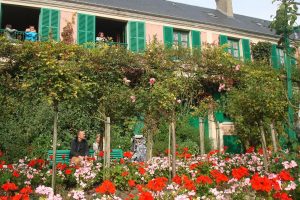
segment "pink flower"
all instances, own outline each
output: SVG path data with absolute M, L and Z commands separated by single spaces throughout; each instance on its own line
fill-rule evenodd
M 179 105 L 182 101 L 180 99 L 177 99 L 176 101 Z
M 239 71 L 240 69 L 240 65 L 236 65 L 235 68 L 236 71 Z
M 225 84 L 222 83 L 219 85 L 218 92 L 222 92 L 220 91 L 225 90 Z
M 131 101 L 133 104 L 136 100 L 136 97 L 132 95 L 133 96 L 130 96 Z
M 149 82 L 151 86 L 152 85 L 156 82 L 156 79 L 154 78 L 150 78 Z

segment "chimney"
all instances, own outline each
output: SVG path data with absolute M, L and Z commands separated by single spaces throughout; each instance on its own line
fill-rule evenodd
M 233 17 L 233 11 L 232 0 L 215 0 L 216 2 L 217 10 L 218 10 L 229 17 Z

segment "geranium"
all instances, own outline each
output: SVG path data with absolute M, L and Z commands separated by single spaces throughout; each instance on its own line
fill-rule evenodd
M 191 191 L 195 191 L 196 189 L 194 182 L 187 177 L 188 176 L 183 175 L 182 177 L 184 189 L 185 187 L 186 189 Z
M 7 192 L 10 191 L 14 191 L 18 190 L 17 184 L 16 186 L 15 183 L 8 182 L 8 183 L 3 184 L 1 188 L 5 191 Z
M 142 192 L 141 194 L 140 192 L 139 199 L 140 200 L 154 200 L 154 198 L 150 192 Z
M 20 193 L 23 194 L 31 194 L 33 192 L 31 187 L 30 186 L 26 186 L 20 190 Z
M 249 154 L 254 152 L 255 148 L 253 147 L 249 147 L 246 151 L 246 153 L 250 153 Z
M 257 191 L 261 191 L 270 192 L 272 189 L 272 181 L 268 179 L 268 178 L 264 176 L 263 177 L 259 176 L 256 172 L 256 174 L 254 174 L 250 181 L 251 183 L 252 188 Z
M 129 152 L 124 152 L 124 157 L 131 159 L 133 155 L 133 153 L 128 151 Z
M 66 175 L 68 175 L 72 174 L 72 170 L 70 169 L 66 169 L 65 172 Z
M 168 179 L 164 177 L 159 177 L 154 179 L 153 179 L 148 182 L 147 187 L 149 189 L 153 191 L 158 192 L 162 191 L 166 186 Z
M 210 171 L 210 173 L 216 181 L 217 185 L 218 184 L 222 182 L 228 182 L 229 180 L 229 178 L 224 174 L 217 170 L 214 170 Z
M 180 177 L 177 175 L 175 175 L 172 180 L 174 182 L 179 185 L 183 184 L 182 183 L 182 181 L 181 177 Z
M 13 176 L 17 178 L 21 176 L 20 175 L 18 171 L 14 170 L 12 174 Z
M 139 167 L 138 170 L 141 175 L 143 175 L 147 172 L 146 171 L 143 167 Z
M 128 183 L 129 187 L 134 187 L 136 185 L 134 180 L 129 180 Z
M 213 180 L 208 176 L 204 175 L 200 175 L 196 180 L 196 183 L 201 184 L 212 184 L 213 182 Z
M 280 192 L 282 193 L 278 192 L 274 194 L 273 197 L 274 199 L 287 200 L 292 200 L 292 198 L 290 198 L 288 194 L 284 192 Z
M 284 170 L 282 170 L 278 175 L 281 180 L 286 181 L 293 181 L 294 179 L 290 174 L 288 171 Z
M 100 186 L 95 189 L 96 192 L 102 194 L 106 194 L 111 195 L 109 194 L 114 194 L 116 191 L 115 185 L 110 181 L 109 180 L 105 180 Z
M 242 166 L 242 167 L 232 169 L 232 173 L 233 177 L 237 179 L 237 180 L 241 180 L 240 179 L 249 175 L 249 173 L 248 169 Z
M 122 172 L 121 176 L 124 177 L 128 175 L 130 173 L 127 171 L 123 171 L 125 172 Z
M 99 151 L 98 156 L 100 157 L 104 157 L 104 151 Z

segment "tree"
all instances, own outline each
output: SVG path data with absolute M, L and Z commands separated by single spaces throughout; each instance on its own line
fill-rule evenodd
M 21 90 L 25 91 L 30 96 L 32 95 L 37 98 L 47 101 L 52 107 L 54 112 L 53 129 L 53 159 L 52 182 L 52 186 L 55 190 L 56 162 L 56 156 L 57 134 L 58 121 L 59 105 L 63 102 L 71 101 L 79 96 L 87 93 L 93 84 L 83 72 L 83 67 L 86 67 L 87 60 L 85 60 L 85 52 L 83 48 L 73 45 L 67 45 L 63 43 L 57 43 L 50 41 L 51 42 L 31 43 L 24 43 L 21 48 L 21 52 L 16 59 L 19 61 Z

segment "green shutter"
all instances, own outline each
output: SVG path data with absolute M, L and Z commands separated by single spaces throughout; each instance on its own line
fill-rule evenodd
M 242 39 L 242 43 L 243 51 L 244 60 L 245 62 L 247 61 L 251 61 L 251 56 L 250 43 L 249 39 Z
M 39 27 L 39 31 L 41 39 L 41 41 L 45 41 L 49 39 L 50 35 L 51 36 L 53 40 L 59 41 L 60 37 L 60 32 L 59 28 L 60 22 L 60 11 L 58 10 L 43 8 L 41 10 L 40 16 Z
M 164 36 L 164 43 L 166 47 L 171 48 L 173 45 L 173 27 L 164 26 L 163 32 Z
M 95 42 L 95 32 L 96 20 L 95 16 L 83 14 L 79 13 L 78 16 L 77 36 L 77 43 L 79 44 L 83 44 L 89 42 Z
M 272 59 L 272 65 L 274 69 L 279 69 L 280 67 L 278 63 L 277 47 L 277 46 L 276 44 L 272 44 L 272 57 L 271 55 Z
M 198 31 L 194 31 L 193 29 L 191 33 L 192 37 L 192 48 L 199 48 L 200 50 L 201 46 L 201 33 Z
M 140 52 L 144 50 L 145 50 L 146 43 L 145 36 L 145 23 L 143 22 L 130 21 L 131 22 L 128 22 L 129 29 L 128 27 L 129 39 L 129 49 L 133 52 Z
M 228 43 L 228 37 L 225 35 L 220 35 L 219 37 L 219 41 L 220 45 L 223 45 Z M 225 48 L 225 51 L 228 52 L 228 48 Z

